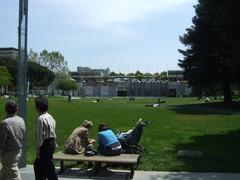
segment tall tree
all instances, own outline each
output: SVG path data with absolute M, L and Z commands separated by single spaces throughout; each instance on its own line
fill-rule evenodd
M 157 72 L 153 74 L 154 78 L 156 81 L 161 79 L 160 73 L 158 72 Z
M 110 74 L 110 76 L 117 76 L 117 72 L 116 74 L 113 70 Z
M 0 66 L 0 82 L 1 92 L 3 95 L 3 88 L 4 86 L 8 86 L 10 84 L 11 76 L 8 69 L 4 66 Z
M 11 85 L 13 88 L 16 87 L 17 71 L 17 63 L 16 59 L 8 58 L 1 57 L 0 60 L 0 66 L 5 66 L 8 70 L 11 76 Z
M 136 71 L 135 74 L 135 78 L 142 82 L 144 78 L 144 74 L 142 72 L 138 71 Z
M 30 89 L 34 88 L 35 87 L 46 87 L 48 86 L 54 81 L 55 77 L 54 73 L 46 67 L 42 66 L 39 64 L 35 62 L 31 61 L 29 61 L 27 65 L 28 73 L 27 71 L 28 80 L 30 83 Z
M 30 61 L 34 62 L 39 63 L 40 60 L 39 57 L 38 53 L 33 51 L 31 48 L 28 53 L 28 61 Z
M 127 76 L 132 77 L 136 76 L 135 75 L 134 73 L 128 73 Z
M 77 89 L 77 85 L 75 81 L 71 79 L 59 79 L 61 80 L 57 81 L 57 88 L 62 90 L 65 91 L 75 90 Z
M 40 54 L 39 60 L 40 58 L 40 64 L 47 67 L 49 69 L 55 73 L 56 73 L 62 70 L 62 69 L 66 69 L 67 65 L 67 62 L 64 61 L 64 57 L 61 53 L 57 51 L 49 52 L 47 50 L 43 50 Z
M 234 65 L 236 63 L 239 56 L 239 51 L 236 50 L 239 45 L 239 40 L 240 36 L 233 36 L 238 39 L 233 41 L 231 37 L 235 34 L 239 34 L 239 19 L 229 22 L 229 20 L 236 16 L 239 16 L 239 11 L 235 10 L 233 16 L 232 10 L 239 2 L 232 3 L 233 1 L 226 3 L 228 1 L 220 0 L 198 0 L 198 4 L 194 6 L 196 14 L 192 19 L 193 25 L 185 31 L 187 31 L 184 35 L 180 37 L 180 41 L 186 46 L 186 50 L 178 50 L 183 56 L 183 60 L 179 60 L 179 65 L 184 71 L 185 78 L 189 80 L 190 85 L 200 88 L 203 91 L 216 90 L 224 92 L 224 102 L 231 102 L 231 84 L 236 81 L 236 73 L 238 73 Z M 232 50 L 238 55 L 232 56 Z
M 59 80 L 59 76 L 61 76 L 64 72 L 68 74 L 67 62 L 65 61 L 64 60 L 64 56 L 58 51 L 48 52 L 47 50 L 43 50 L 40 54 L 39 60 L 40 64 L 46 67 L 50 70 L 54 72 L 57 81 L 58 78 Z M 54 95 L 54 85 L 55 83 L 53 81 L 52 86 L 52 95 Z
M 55 78 L 54 73 L 47 68 L 33 61 L 29 61 L 27 64 L 27 72 L 28 80 L 30 83 L 30 88 L 35 87 L 44 87 L 49 85 Z M 16 89 L 17 68 L 17 63 L 16 59 L 6 58 L 0 58 L 0 66 L 4 66 L 8 69 L 11 76 L 11 88 Z

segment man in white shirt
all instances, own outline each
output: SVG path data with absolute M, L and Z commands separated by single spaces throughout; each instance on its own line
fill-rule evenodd
M 48 103 L 46 99 L 42 98 L 36 98 L 35 101 L 36 109 L 39 114 L 38 118 L 37 119 L 37 128 L 36 132 L 37 138 L 36 143 L 36 159 L 34 163 L 34 167 L 35 177 L 36 180 L 56 180 L 58 179 L 56 173 L 54 164 L 52 160 L 54 151 L 55 151 L 56 145 L 56 136 L 55 131 L 56 123 L 53 117 L 47 112 L 48 110 Z
M 12 179 L 17 180 L 21 180 L 20 173 L 18 167 L 18 162 L 21 156 L 22 149 L 25 130 L 25 124 L 24 120 L 20 117 L 16 115 L 17 109 L 18 111 L 18 106 L 14 100 L 8 100 L 5 105 L 6 117 L 0 124 L 0 160 L 2 164 L 2 167 L 0 176 L 0 180 L 8 180 Z

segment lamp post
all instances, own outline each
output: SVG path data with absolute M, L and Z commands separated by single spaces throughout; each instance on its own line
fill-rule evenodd
M 19 0 L 19 14 L 18 35 L 18 74 L 17 91 L 17 95 L 19 110 L 19 116 L 23 118 L 26 124 L 26 108 L 27 88 L 27 40 L 28 10 L 28 0 Z M 26 135 L 25 133 L 24 142 L 22 156 L 20 160 L 19 166 L 22 167 L 26 167 Z

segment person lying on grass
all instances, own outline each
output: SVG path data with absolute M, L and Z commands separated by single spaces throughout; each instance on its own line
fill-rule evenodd
M 84 153 L 86 149 L 92 149 L 93 151 L 93 143 L 95 143 L 95 140 L 89 138 L 89 131 L 93 125 L 92 121 L 86 120 L 85 120 L 80 127 L 77 127 L 72 133 L 66 141 L 64 145 L 64 149 L 65 153 L 72 154 L 79 154 Z

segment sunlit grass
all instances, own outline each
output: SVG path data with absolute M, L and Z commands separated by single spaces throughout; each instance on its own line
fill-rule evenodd
M 83 120 L 88 119 L 93 121 L 94 125 L 90 132 L 90 136 L 96 139 L 98 126 L 100 122 L 107 122 L 114 132 L 118 129 L 124 131 L 133 127 L 139 118 L 150 121 L 149 125 L 145 127 L 141 141 L 141 144 L 144 148 L 140 165 L 138 169 L 143 170 L 170 171 L 216 171 L 239 172 L 240 160 L 239 151 L 240 153 L 240 112 L 238 103 L 230 107 L 224 105 L 220 103 L 206 104 L 201 103 L 197 98 L 166 98 L 166 103 L 162 104 L 160 108 L 145 107 L 145 104 L 156 102 L 156 98 L 136 98 L 135 101 L 129 101 L 128 98 L 102 98 L 99 103 L 93 103 L 91 98 L 87 98 L 75 100 L 68 104 L 66 98 L 49 98 L 49 113 L 53 115 L 57 122 L 57 142 L 59 146 L 58 150 L 62 150 L 65 139 L 69 136 L 73 129 L 80 125 Z M 33 99 L 28 100 L 27 117 L 27 163 L 32 164 L 35 157 L 35 126 L 37 113 L 35 112 Z M 177 157 L 177 150 L 182 149 L 198 150 L 202 152 L 203 157 Z M 5 101 L 1 98 L 0 103 L 0 116 L 2 120 L 4 116 L 3 106 Z

